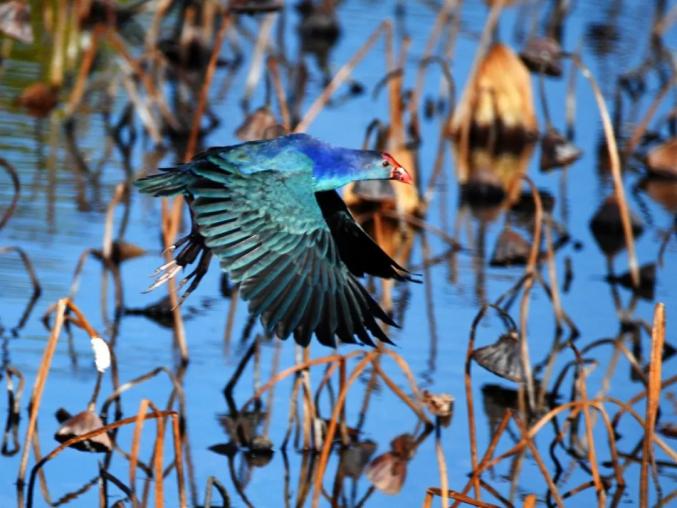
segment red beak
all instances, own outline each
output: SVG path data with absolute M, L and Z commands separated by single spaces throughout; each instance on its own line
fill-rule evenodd
M 392 169 L 390 177 L 391 180 L 395 180 L 407 184 L 412 184 L 413 180 L 409 174 L 402 166 L 397 166 Z

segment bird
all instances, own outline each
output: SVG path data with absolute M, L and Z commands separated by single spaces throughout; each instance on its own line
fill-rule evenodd
M 201 256 L 196 269 L 182 280 L 181 286 L 193 279 L 183 298 L 192 292 L 206 272 L 213 254 L 219 259 L 220 267 L 239 287 L 243 299 L 249 302 L 249 312 L 260 319 L 266 331 L 282 339 L 292 336 L 297 344 L 307 347 L 314 335 L 321 344 L 330 347 L 345 343 L 375 346 L 374 338 L 386 344 L 393 344 L 377 321 L 397 327 L 396 323 L 379 305 L 357 278 L 368 275 L 401 281 L 421 282 L 382 250 L 355 221 L 336 190 L 354 180 L 390 180 L 411 184 L 411 176 L 392 156 L 384 152 L 336 147 L 302 132 L 269 139 L 207 149 L 189 161 L 136 180 L 135 184 L 141 192 L 157 196 L 183 195 L 189 204 L 192 223 L 191 232 L 169 248 L 176 252 L 173 260 L 158 268 L 151 290 L 170 279 Z

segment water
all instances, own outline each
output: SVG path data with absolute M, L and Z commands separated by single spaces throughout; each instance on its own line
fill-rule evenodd
M 41 65 L 27 53 L 5 60 L 0 83 L 0 140 L 3 157 L 15 166 L 22 183 L 21 198 L 15 214 L 0 234 L 0 245 L 18 245 L 30 255 L 43 291 L 24 327 L 16 329 L 32 290 L 16 254 L 0 254 L 2 362 L 22 372 L 26 381 L 19 437 L 24 438 L 28 418 L 25 410 L 49 333 L 39 319 L 57 299 L 68 295 L 77 260 L 84 249 L 101 247 L 106 206 L 125 175 L 124 154 L 114 148 L 106 155 L 106 126 L 96 109 L 78 114 L 75 139 L 80 153 L 92 168 L 103 160 L 100 181 L 95 185 L 79 174 L 67 146 L 59 111 L 44 119 L 33 119 L 12 103 L 24 87 L 44 76 Z M 483 301 L 493 301 L 521 277 L 524 268 L 491 268 L 487 263 L 505 218 L 501 215 L 485 223 L 458 208 L 459 193 L 449 143 L 443 173 L 425 220 L 450 231 L 457 222 L 462 249 L 453 258 L 430 266 L 425 285 L 395 286 L 395 303 L 405 300 L 401 329 L 390 330 L 396 352 L 407 361 L 420 387 L 456 397 L 454 420 L 441 436 L 451 489 L 461 490 L 471 469 L 463 375 L 466 346 L 471 323 Z M 285 453 L 279 448 L 286 433 L 291 381 L 277 384 L 272 402 L 268 436 L 275 446 L 271 461 L 259 468 L 238 451 L 231 459 L 209 448 L 230 441 L 220 421 L 228 411 L 222 390 L 248 346 L 240 340 L 247 320 L 246 305 L 238 304 L 231 343 L 224 346 L 224 332 L 230 302 L 222 297 L 217 266 L 213 266 L 199 288 L 183 306 L 191 362 L 183 374 L 190 478 L 189 501 L 202 504 L 207 477 L 214 476 L 225 486 L 235 505 L 274 506 L 296 504 L 309 458 L 289 445 Z M 555 254 L 560 285 L 568 256 L 575 275 L 569 291 L 562 294 L 562 305 L 581 333 L 576 343 L 579 350 L 601 338 L 617 337 L 624 312 L 616 308 L 613 291 L 605 280 L 608 266 L 587 225 L 602 200 L 613 192 L 609 175 L 598 170 L 598 145 L 603 137 L 596 105 L 587 81 L 576 79 L 576 141 L 585 155 L 565 171 L 538 172 L 538 153 L 531 157 L 529 173 L 539 188 L 555 196 L 554 219 L 565 224 L 573 240 Z M 604 1 L 600 8 L 581 2 L 565 24 L 563 48 L 573 50 L 582 43 L 582 59 L 590 66 L 608 100 L 615 90 L 615 77 L 637 66 L 645 55 L 654 6 Z M 38 433 L 43 454 L 57 445 L 52 436 L 59 426 L 52 416 L 60 406 L 75 414 L 85 408 L 96 380 L 87 335 L 75 329 L 71 345 L 64 333 L 58 345 L 41 404 Z M 365 127 L 374 118 L 387 119 L 387 92 L 373 100 L 370 91 L 386 70 L 382 42 L 378 43 L 351 76 L 366 86 L 368 93 L 323 110 L 308 132 L 343 146 L 361 146 Z M 133 191 L 125 240 L 145 248 L 149 253 L 122 265 L 125 307 L 142 308 L 164 296 L 165 289 L 142 293 L 151 280 L 147 277 L 161 262 L 159 232 L 160 202 Z M 178 360 L 170 329 L 139 316 L 124 316 L 120 322 L 115 351 L 122 383 L 160 366 L 174 368 Z M 396 498 L 373 490 L 363 474 L 353 485 L 346 479 L 340 504 L 351 506 L 367 495 L 368 506 L 411 506 L 422 502 L 426 488 L 440 485 L 434 435 L 424 438 L 408 463 L 406 478 Z M 376 443 L 372 459 L 390 450 L 390 441 L 406 432 L 420 437 L 423 429 L 415 415 L 380 382 L 371 399 L 359 440 Z M 328 60 L 334 71 L 353 54 L 382 19 L 394 14 L 395 3 L 353 0 L 337 7 L 343 33 Z M 243 41 L 244 63 L 223 100 L 217 91 L 230 71 L 217 70 L 209 106 L 222 123 L 204 141 L 204 146 L 235 144 L 234 131 L 243 118 L 240 103 L 254 43 Z M 640 263 L 656 262 L 663 233 L 674 224 L 674 213 L 634 189 L 641 175 L 626 171 L 625 182 L 631 209 L 643 219 L 646 229 L 636 242 Z M 628 290 L 618 289 L 622 306 L 631 306 L 630 316 L 650 322 L 655 301 L 667 304 L 667 341 L 673 344 L 676 312 L 677 244 L 672 236 L 658 268 L 654 300 L 632 301 Z M 45 466 L 52 501 L 96 477 L 98 456 L 67 450 Z M 452 69 L 459 95 L 467 77 L 486 12 L 481 3 L 465 4 Z M 549 354 L 556 324 L 548 297 L 537 284 L 531 298 L 528 329 L 532 362 L 537 365 Z M 255 378 L 250 363 L 233 394 L 240 405 L 253 394 L 254 386 L 271 377 L 279 348 L 278 372 L 294 364 L 293 344 L 264 341 Z M 412 41 L 405 71 L 405 87 L 414 87 L 416 69 L 436 13 L 425 3 L 405 2 L 404 26 Z M 105 338 L 110 330 L 101 310 L 101 264 L 93 258 L 85 264 L 75 302 Z M 508 8 L 500 19 L 500 40 L 519 49 L 534 19 L 540 28 L 546 6 Z M 480 455 L 492 438 L 480 391 L 485 385 L 516 386 L 474 365 L 473 381 Z M 172 389 L 163 374 L 124 395 L 124 416 L 133 416 L 144 397 L 163 407 Z M 422 122 L 419 170 L 425 185 L 431 175 L 442 116 Z M 134 173 L 175 162 L 173 147 L 152 163 L 153 143 L 140 135 L 132 150 L 129 166 Z M 629 363 L 622 358 L 609 381 L 609 393 L 622 401 L 643 390 L 642 384 L 631 379 Z M 516 504 L 531 491 L 543 499 L 547 489 L 531 456 L 526 457 L 516 490 Z M 15 504 L 15 482 L 20 454 L 0 458 L 0 506 Z M 564 129 L 566 78 L 546 81 L 547 98 L 554 126 Z M 556 453 L 565 473 L 559 484 L 562 493 L 590 479 L 578 462 L 559 448 Z M 597 394 L 613 354 L 607 345 L 589 354 L 599 363 L 589 376 L 588 394 Z M 655 73 L 646 73 L 647 91 L 634 112 L 629 107 L 623 134 L 628 134 L 659 88 Z M 363 374 L 347 397 L 346 420 L 355 425 L 370 375 Z M 629 454 L 642 435 L 642 428 L 625 417 L 618 449 Z M 321 92 L 323 76 L 314 59 L 307 57 L 310 75 L 303 110 Z M 288 55 L 298 55 L 297 12 L 288 7 L 285 30 Z M 499 319 L 492 315 L 479 326 L 477 344 L 488 345 L 503 330 Z M 510 495 L 510 472 L 505 462 L 485 477 L 505 496 Z M 636 504 L 640 465 L 634 463 L 624 473 L 629 487 L 622 501 Z M 115 74 L 114 60 L 108 57 L 96 73 L 98 94 Z M 547 449 L 554 435 L 550 427 L 536 439 L 552 475 L 556 469 Z M 661 422 L 674 422 L 673 386 L 664 390 Z M 152 450 L 155 423 L 146 423 L 140 456 L 147 462 Z M 407 380 L 389 358 L 382 359 L 383 369 L 409 394 Z M 450 248 L 438 235 L 425 235 L 431 257 L 439 256 Z M 437 97 L 441 74 L 433 67 L 426 80 L 424 96 Z M 598 423 L 595 435 L 600 464 L 609 459 L 605 433 Z M 665 496 L 675 488 L 674 468 L 661 468 L 659 477 Z M 416 236 L 408 266 L 421 267 L 424 249 L 421 236 Z M 338 461 L 333 451 L 323 485 L 330 494 Z M 8 203 L 13 192 L 6 176 L 0 172 L 0 203 Z M 116 455 L 110 472 L 126 480 L 128 462 Z M 96 486 L 70 503 L 76 506 L 93 506 Z M 124 104 L 124 88 L 118 87 L 112 109 L 115 122 Z M 618 34 L 602 42 L 594 40 L 604 22 Z M 128 451 L 132 433 L 130 426 L 119 433 L 116 441 Z M 255 108 L 264 102 L 265 89 L 260 83 L 249 103 Z M 171 475 L 165 485 L 167 505 L 177 504 Z M 574 356 L 567 350 L 554 363 L 557 374 Z M 628 268 L 623 252 L 612 260 L 617 274 Z M 319 406 L 320 414 L 329 419 L 331 408 L 326 391 Z M 113 391 L 109 375 L 104 380 L 99 405 Z M 673 106 L 670 94 L 655 116 L 661 119 Z M 576 497 L 584 503 L 594 503 L 594 490 L 590 489 Z M 319 357 L 332 352 L 314 343 L 310 356 Z M 322 367 L 310 371 L 313 388 L 322 378 Z M 505 435 L 498 452 L 507 450 L 517 439 Z M 672 375 L 674 359 L 663 363 L 663 378 Z M 666 32 L 665 45 L 675 48 L 675 30 Z M 645 332 L 640 338 L 646 362 L 650 343 Z M 123 497 L 122 492 L 110 486 L 110 503 Z M 257 21 L 247 18 L 242 23 L 254 32 Z M 122 220 L 122 208 L 116 209 L 115 224 Z M 5 414 L 8 400 L 1 399 L 0 413 Z M 171 446 L 167 440 L 165 456 L 168 465 Z M 151 16 L 143 14 L 139 22 L 149 24 Z M 539 107 L 539 126 L 546 125 Z M 112 306 L 113 296 L 110 282 L 108 302 Z M 510 311 L 518 319 L 518 303 Z M 561 403 L 570 395 L 563 387 Z M 644 415 L 643 402 L 634 406 Z M 341 347 L 342 354 L 357 348 Z

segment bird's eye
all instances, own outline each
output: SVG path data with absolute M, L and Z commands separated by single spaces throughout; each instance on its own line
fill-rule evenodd
M 389 161 L 385 160 L 383 160 L 382 165 L 384 167 L 388 167 L 390 165 Z

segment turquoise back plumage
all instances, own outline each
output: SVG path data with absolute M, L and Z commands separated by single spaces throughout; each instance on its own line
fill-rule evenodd
M 376 151 L 366 150 L 356 150 L 332 146 L 308 135 L 299 133 L 280 137 L 272 140 L 254 141 L 231 147 L 212 149 L 208 152 L 208 161 L 218 164 L 223 161 L 235 167 L 243 174 L 251 174 L 261 171 L 272 170 L 282 173 L 303 173 L 312 175 L 316 191 L 335 189 L 356 180 L 389 178 L 388 171 L 381 166 L 382 154 Z

